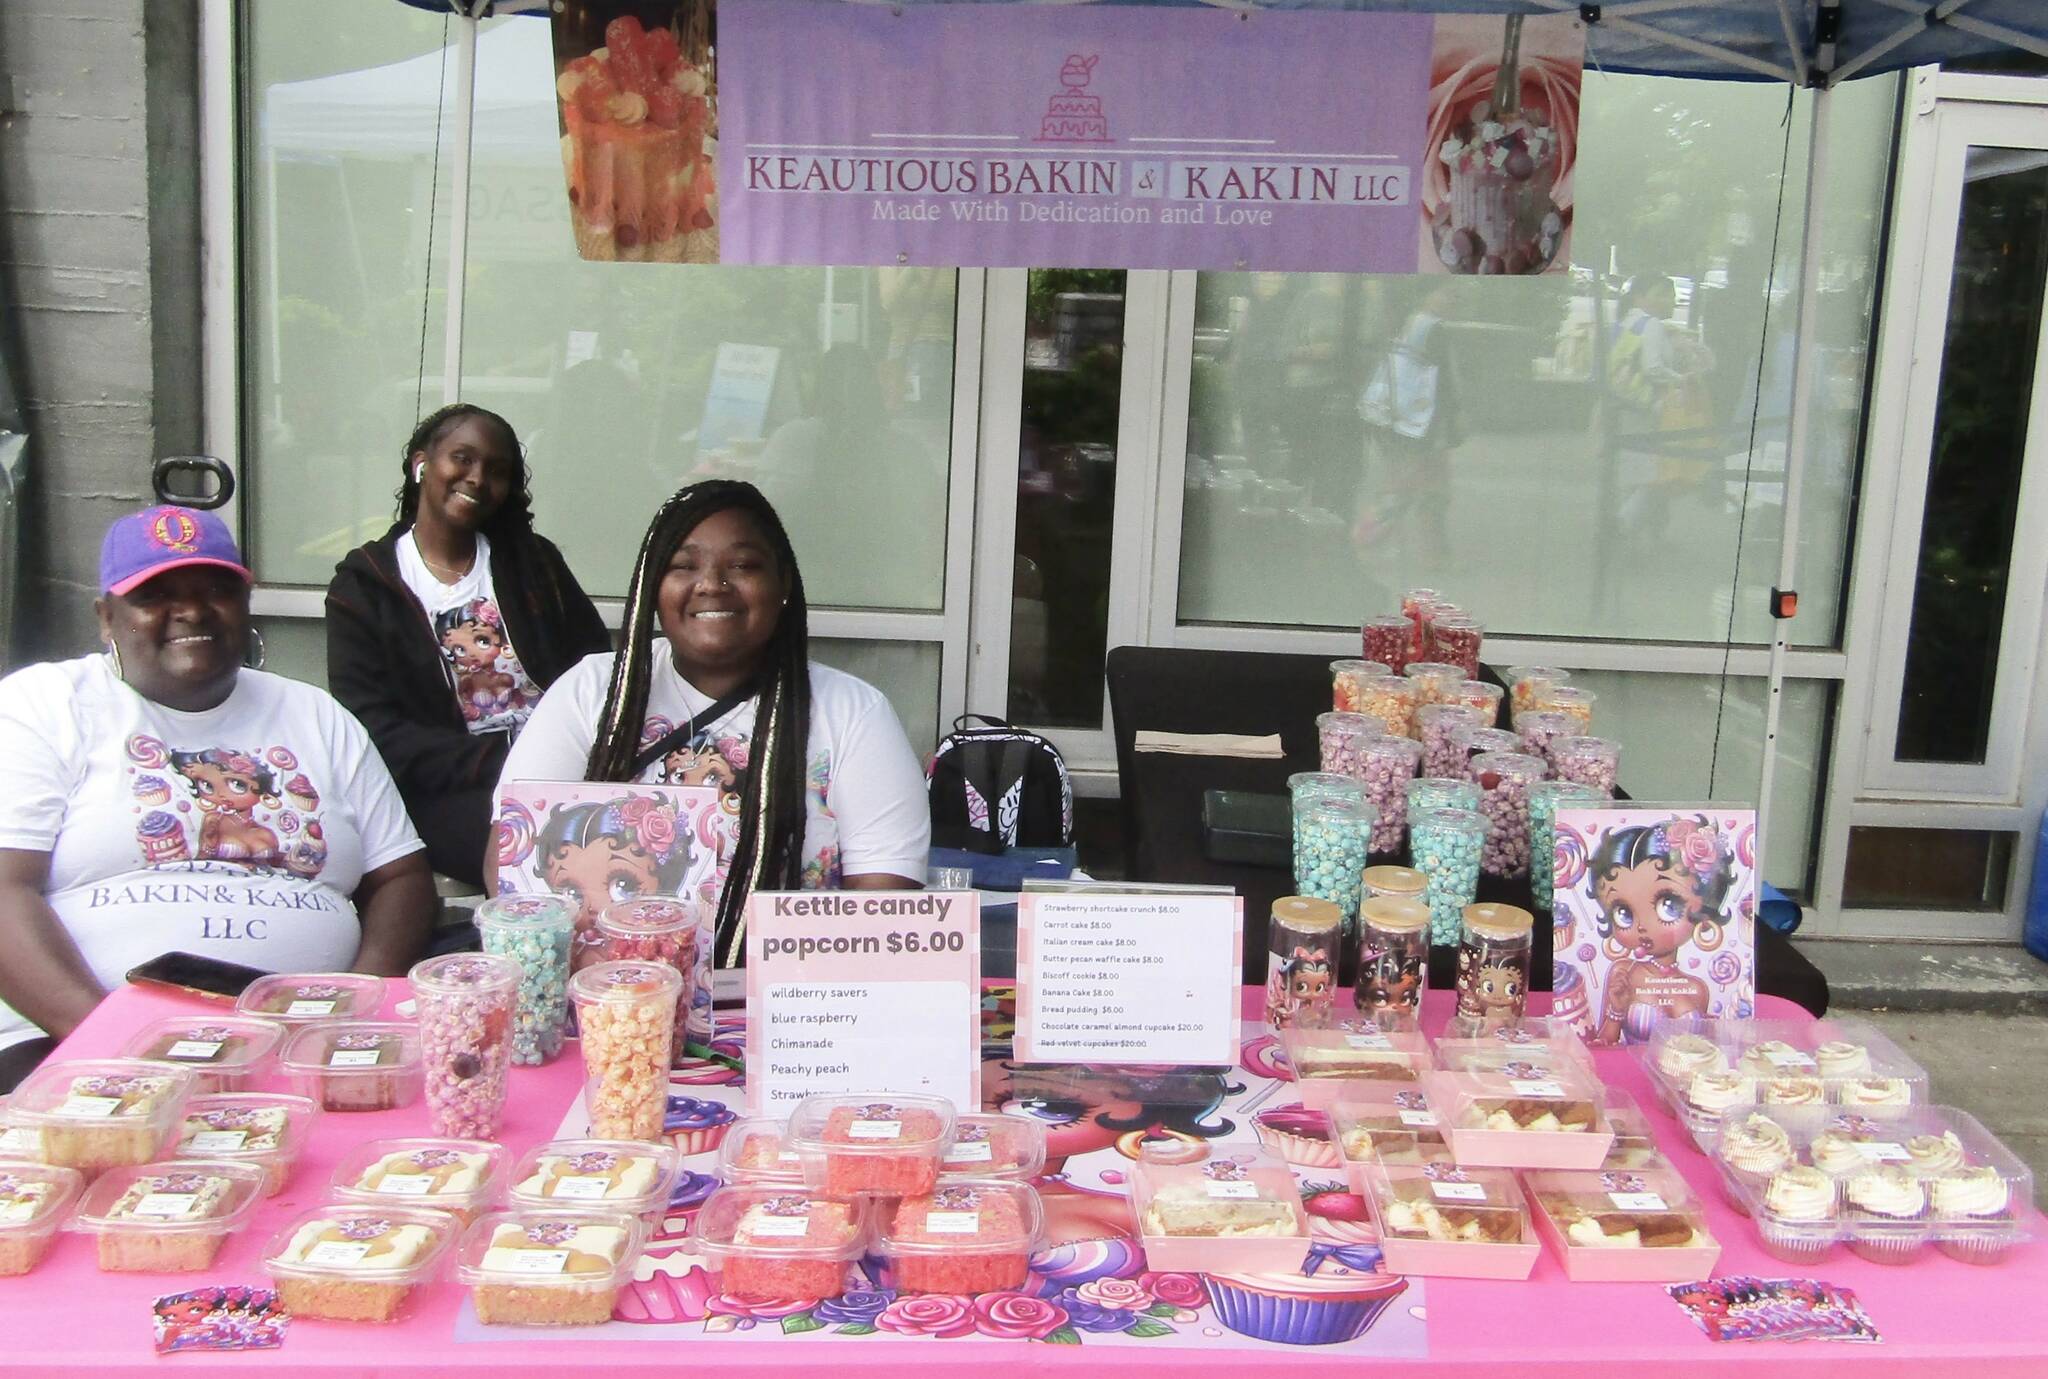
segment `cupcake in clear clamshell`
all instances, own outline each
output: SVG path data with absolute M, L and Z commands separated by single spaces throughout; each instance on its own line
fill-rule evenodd
M 1850 1041 L 1834 1040 L 1819 1045 L 1813 1052 L 1813 1058 L 1821 1076 L 1829 1079 L 1858 1077 L 1867 1074 L 1871 1066 L 1869 1052 L 1864 1045 Z
M 1773 1178 L 1797 1161 L 1788 1133 L 1782 1125 L 1765 1115 L 1752 1114 L 1724 1126 L 1715 1153 L 1725 1171 L 1736 1183 L 1759 1193 L 1765 1191 Z M 1729 1197 L 1746 1215 L 1748 1209 L 1737 1192 Z
M 1955 1173 L 1967 1164 L 1967 1157 L 1961 1140 L 1953 1131 L 1945 1130 L 1940 1132 L 1914 1135 L 1905 1140 L 1903 1147 L 1907 1157 L 1903 1166 L 1910 1175 L 1920 1178 L 1940 1178 Z
M 1942 1252 L 1970 1264 L 1993 1264 L 2005 1258 L 2023 1237 L 2013 1228 L 2011 1185 L 1997 1168 L 1987 1165 L 1962 1168 L 1929 1184 L 1931 1214 L 1937 1223 L 1935 1243 Z
M 1825 1084 L 1817 1077 L 1797 1076 L 1769 1078 L 1758 1084 L 1759 1099 L 1763 1104 L 1781 1106 L 1801 1106 L 1820 1105 L 1826 1102 Z
M 1794 1165 L 1773 1176 L 1754 1214 L 1763 1247 L 1775 1257 L 1796 1263 L 1810 1263 L 1825 1257 L 1836 1240 L 1836 1184 L 1816 1168 Z
M 1901 1264 L 1910 1261 L 1927 1244 L 1928 1236 L 1922 1225 L 1928 1209 L 1928 1196 L 1925 1186 L 1899 1165 L 1887 1164 L 1872 1167 L 1846 1182 L 1846 1205 L 1855 1222 L 1849 1240 L 1851 1251 L 1874 1263 Z
M 1655 1059 L 1657 1070 L 1676 1085 L 1685 1086 L 1699 1073 L 1727 1071 L 1728 1059 L 1720 1047 L 1699 1034 L 1681 1033 L 1670 1036 L 1661 1044 Z
M 1864 1107 L 1883 1106 L 1905 1106 L 1913 1103 L 1912 1085 L 1904 1079 L 1888 1077 L 1858 1079 L 1836 1084 L 1835 1099 L 1839 1105 Z
M 1686 1085 L 1683 1105 L 1688 1126 L 1697 1135 L 1714 1127 L 1723 1113 L 1731 1107 L 1756 1101 L 1755 1084 L 1750 1077 L 1731 1071 L 1708 1071 L 1695 1074 Z
M 1857 1174 L 1874 1162 L 1856 1136 L 1839 1129 L 1827 1129 L 1814 1136 L 1807 1155 L 1814 1168 L 1833 1178 L 1845 1178 Z
M 1753 1077 L 1766 1078 L 1783 1076 L 1790 1072 L 1810 1071 L 1815 1065 L 1811 1056 L 1782 1040 L 1764 1040 L 1745 1050 L 1738 1063 L 1738 1070 Z

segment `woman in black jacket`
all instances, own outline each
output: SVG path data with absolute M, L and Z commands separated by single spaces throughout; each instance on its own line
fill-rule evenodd
M 437 872 L 479 885 L 494 786 L 511 742 L 546 688 L 584 656 L 612 649 L 602 621 L 553 544 L 533 531 L 528 478 L 516 435 L 503 417 L 459 402 L 422 420 L 406 446 L 397 521 L 383 537 L 348 553 L 326 592 L 329 691 L 365 725 L 395 780 Z

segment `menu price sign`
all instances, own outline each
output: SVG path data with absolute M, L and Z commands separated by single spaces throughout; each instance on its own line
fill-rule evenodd
M 1242 899 L 1232 896 L 1097 894 L 1049 895 L 1027 893 L 1019 897 L 1015 1057 L 1028 1062 L 1230 1065 L 1237 1057 L 1241 1011 Z
M 915 1092 L 945 1096 L 964 1109 L 980 1106 L 979 996 L 980 992 L 979 901 L 977 892 L 839 892 L 758 893 L 750 899 L 746 945 L 746 1089 L 749 1114 L 783 1115 L 808 1094 L 835 1092 Z

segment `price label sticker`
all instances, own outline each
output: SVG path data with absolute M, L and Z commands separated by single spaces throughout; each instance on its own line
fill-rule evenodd
M 132 1214 L 163 1219 L 189 1217 L 196 1209 L 198 1198 L 196 1194 L 154 1192 L 145 1195 L 134 1207 Z
M 1908 1161 L 1911 1157 L 1903 1144 L 1892 1142 L 1871 1142 L 1857 1142 L 1857 1149 L 1866 1159 L 1877 1162 L 1891 1163 Z
M 1354 1032 L 1346 1034 L 1346 1043 L 1349 1048 L 1359 1049 L 1388 1050 L 1392 1047 L 1390 1040 L 1384 1031 L 1374 1029 L 1365 1031 Z
M 1485 1185 L 1478 1183 L 1464 1183 L 1432 1181 L 1430 1185 L 1433 1195 L 1440 1200 L 1467 1202 L 1486 1202 L 1488 1194 Z
M 315 1000 L 300 999 L 289 1002 L 283 1013 L 288 1017 L 305 1018 L 326 1016 L 334 1013 L 338 1002 L 332 999 L 321 999 Z
M 121 1104 L 120 1098 L 77 1095 L 71 1095 L 58 1109 L 58 1115 L 86 1118 L 108 1118 L 116 1114 Z
M 510 1253 L 506 1272 L 519 1274 L 556 1275 L 564 1273 L 571 1253 L 566 1250 L 517 1250 Z
M 878 1141 L 900 1139 L 902 1132 L 902 1122 L 895 1120 L 853 1120 L 848 1127 L 848 1134 L 852 1139 Z
M 414 1196 L 432 1195 L 435 1190 L 435 1178 L 429 1174 L 386 1174 L 380 1181 L 375 1191 L 391 1195 Z
M 964 1235 L 973 1235 L 979 1232 L 979 1213 L 974 1211 L 932 1211 L 926 1213 L 925 1224 L 928 1231 L 935 1234 Z
M 1608 1198 L 1618 1210 L 1633 1212 L 1663 1212 L 1670 1209 L 1662 1195 L 1652 1192 L 1608 1192 Z
M 764 1216 L 758 1220 L 751 1229 L 753 1238 L 802 1238 L 808 1234 L 808 1221 L 806 1217 L 786 1217 Z
M 194 1134 L 185 1141 L 182 1147 L 194 1153 L 207 1154 L 232 1153 L 244 1149 L 248 1138 L 248 1132 L 240 1130 L 209 1130 Z
M 1817 1066 L 1813 1057 L 1806 1053 L 1795 1050 L 1767 1050 L 1765 1056 L 1775 1067 L 1786 1068 L 1809 1069 Z
M 1402 1125 L 1410 1127 L 1436 1127 L 1439 1123 L 1435 1113 L 1419 1110 L 1403 1110 L 1398 1114 Z
M 331 1054 L 327 1066 L 334 1069 L 365 1068 L 378 1066 L 382 1051 L 378 1049 L 337 1049 Z
M 1219 1199 L 1256 1200 L 1260 1195 L 1259 1186 L 1254 1182 L 1228 1182 L 1210 1181 L 1205 1185 L 1208 1197 Z
M 25 1222 L 31 1218 L 37 1205 L 38 1197 L 9 1199 L 0 1209 L 0 1222 L 15 1224 Z
M 40 1131 L 17 1126 L 0 1133 L 0 1153 L 12 1155 L 26 1155 L 35 1156 L 40 1154 Z
M 609 1179 L 596 1177 L 564 1177 L 556 1181 L 553 1197 L 564 1199 L 600 1200 L 606 1197 L 612 1184 Z
M 993 1144 L 989 1140 L 955 1144 L 950 1147 L 945 1156 L 945 1162 L 950 1164 L 989 1163 L 993 1162 Z
M 371 1246 L 369 1242 L 347 1241 L 321 1241 L 308 1250 L 304 1262 L 312 1265 L 335 1266 L 346 1266 L 361 1262 L 369 1253 Z
M 225 1041 L 194 1040 L 179 1040 L 172 1044 L 165 1054 L 171 1059 L 191 1061 L 209 1061 L 219 1056 Z
M 1510 1084 L 1516 1095 L 1534 1098 L 1561 1098 L 1567 1095 L 1566 1089 L 1561 1083 L 1554 1080 L 1533 1080 L 1511 1079 Z

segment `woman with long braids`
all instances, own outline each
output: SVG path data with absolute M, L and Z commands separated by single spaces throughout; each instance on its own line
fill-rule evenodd
M 534 531 L 528 477 L 516 435 L 502 416 L 458 402 L 422 419 L 405 447 L 397 521 L 384 536 L 348 553 L 326 592 L 330 691 L 363 722 L 396 781 L 436 871 L 475 885 L 483 880 L 479 865 L 491 827 L 491 792 L 511 744 L 547 687 L 586 655 L 610 649 L 603 621 L 554 546 Z
M 751 483 L 715 480 L 687 486 L 664 503 L 642 543 L 631 581 L 619 654 L 588 657 L 549 690 L 505 762 L 500 782 L 576 780 L 649 783 L 714 780 L 738 801 L 739 829 L 716 916 L 716 963 L 731 968 L 742 960 L 745 902 L 754 889 L 915 889 L 921 885 L 930 841 L 924 777 L 896 716 L 879 689 L 809 659 L 805 589 L 787 533 L 772 506 Z M 705 770 L 715 756 L 725 770 Z

